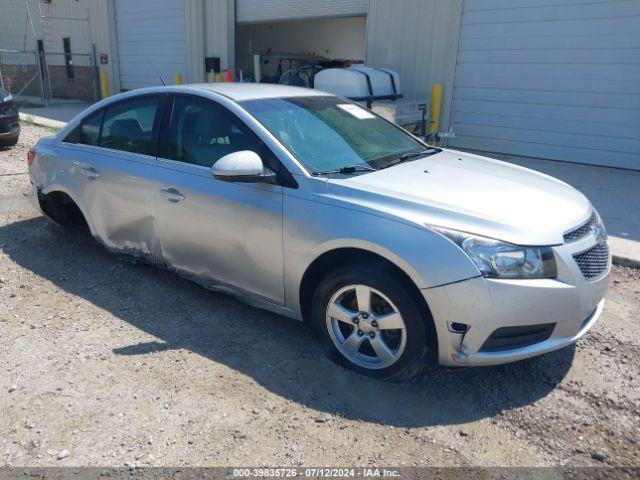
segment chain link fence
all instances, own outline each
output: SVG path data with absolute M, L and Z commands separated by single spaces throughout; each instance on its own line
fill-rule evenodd
M 0 50 L 0 89 L 10 92 L 16 100 L 24 104 L 29 104 L 40 105 L 45 104 L 42 76 L 42 72 L 39 67 L 38 54 L 34 51 L 14 51 Z
M 58 100 L 76 100 L 86 102 L 93 102 L 98 100 L 97 67 L 93 53 L 51 52 L 42 52 L 43 73 L 42 77 L 44 94 L 47 102 Z
M 93 102 L 99 99 L 99 84 L 97 63 L 90 40 L 89 19 L 81 17 L 65 17 L 48 15 L 41 2 L 37 0 L 0 0 L 0 73 L 0 88 L 12 93 L 19 105 L 28 106 L 74 101 Z

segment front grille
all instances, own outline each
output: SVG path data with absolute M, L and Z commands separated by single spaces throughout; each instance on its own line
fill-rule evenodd
M 565 243 L 576 241 L 590 233 L 597 222 L 596 212 L 594 211 L 588 221 L 575 229 L 567 233 L 563 236 Z
M 16 108 L 15 108 L 13 104 L 9 104 L 7 105 L 0 105 L 0 116 L 8 116 L 6 117 L 13 116 L 17 116 L 18 112 Z
M 0 122 L 0 133 L 3 134 L 10 133 L 18 130 L 19 125 L 19 122 Z
M 480 352 L 493 352 L 521 348 L 547 340 L 551 335 L 556 323 L 548 323 L 535 325 L 502 327 L 495 330 L 484 343 L 480 349 Z
M 593 279 L 601 275 L 608 268 L 610 256 L 608 246 L 605 240 L 591 249 L 579 254 L 573 256 L 585 279 Z

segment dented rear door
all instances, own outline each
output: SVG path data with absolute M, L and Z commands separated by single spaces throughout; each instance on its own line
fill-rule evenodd
M 142 257 L 152 261 L 161 261 L 162 257 L 155 219 L 155 192 L 158 186 L 156 175 L 156 154 L 157 133 L 155 129 L 160 116 L 160 104 L 164 98 L 160 95 L 145 95 L 110 104 L 103 112 L 99 130 L 99 139 L 89 138 L 83 133 L 81 124 L 77 143 L 66 145 L 64 156 L 74 184 L 73 190 L 79 197 L 91 224 L 93 234 L 110 249 Z
M 110 249 L 137 256 L 156 262 L 161 260 L 160 244 L 155 225 L 155 216 L 154 193 L 157 187 L 155 157 L 100 149 L 77 157 L 73 166 L 85 207 L 93 225 L 94 234 Z

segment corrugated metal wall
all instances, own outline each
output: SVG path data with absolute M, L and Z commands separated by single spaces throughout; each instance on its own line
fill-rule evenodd
M 89 21 L 89 5 L 93 4 L 96 0 L 61 0 L 51 3 L 43 3 L 38 0 L 0 0 L 0 49 L 7 50 L 22 50 L 35 51 L 37 39 L 43 39 L 45 51 L 49 53 L 63 53 L 62 37 L 71 37 L 71 48 L 73 53 L 90 53 L 94 42 Z M 55 64 L 64 65 L 64 57 L 57 58 L 54 54 L 49 61 Z
M 367 56 L 366 61 L 369 65 L 392 68 L 400 72 L 402 89 L 406 98 L 428 100 L 432 83 L 441 83 L 444 87 L 444 98 L 441 127 L 446 131 L 448 123 L 457 48 L 458 32 L 462 7 L 462 0 L 370 0 L 367 24 Z
M 185 8 L 182 0 L 116 0 L 115 5 L 115 19 L 121 89 L 130 89 L 161 85 L 161 75 L 167 83 L 173 83 L 175 74 L 180 74 L 186 78 L 187 70 L 187 55 L 185 25 Z
M 36 47 L 36 39 L 43 39 L 46 52 L 63 52 L 62 37 L 71 37 L 71 48 L 74 53 L 92 53 L 92 45 L 95 44 L 97 53 L 107 53 L 109 61 L 115 57 L 115 51 L 111 43 L 109 8 L 110 1 L 102 0 L 57 0 L 51 3 L 43 3 L 38 0 L 0 0 L 0 50 L 21 50 L 34 51 Z M 64 65 L 64 55 L 51 55 L 47 62 L 52 65 Z M 21 63 L 26 62 L 35 63 L 35 56 L 14 55 Z M 89 64 L 85 57 L 79 56 L 73 60 L 77 66 L 84 66 Z M 112 62 L 100 67 L 108 70 L 111 80 L 118 76 L 112 69 Z M 3 59 L 7 60 L 10 54 L 3 53 Z M 26 14 L 31 12 L 31 18 Z
M 107 54 L 107 64 L 99 64 L 100 70 L 106 71 L 108 75 L 110 93 L 120 92 L 119 74 L 116 37 L 115 32 L 115 19 L 114 4 L 113 0 L 81 0 L 87 2 L 90 21 L 92 40 L 96 47 L 96 53 L 98 57 L 102 54 Z
M 30 2 L 35 8 L 31 9 L 41 14 L 40 23 L 41 34 L 44 41 L 45 51 L 55 53 L 63 53 L 62 37 L 71 37 L 71 52 L 85 54 L 91 53 L 93 41 L 90 28 L 88 2 L 73 2 L 67 1 L 47 3 L 37 2 Z M 60 56 L 50 58 L 49 62 L 58 60 L 62 65 L 64 58 Z M 82 63 L 87 66 L 88 63 L 79 58 L 76 64 Z
M 31 0 L 28 4 L 34 12 L 31 17 L 32 22 L 28 16 L 27 2 L 12 0 L 0 0 L 0 50 L 33 51 L 36 47 L 34 36 L 34 31 L 37 38 L 41 38 L 41 31 L 38 16 L 38 2 Z M 31 24 L 33 22 L 33 30 Z
M 204 65 L 204 57 L 209 56 L 220 57 L 220 65 L 222 69 L 234 69 L 235 61 L 234 45 L 235 25 L 235 0 L 218 0 L 214 1 L 194 0 L 186 0 L 185 5 L 185 10 L 187 42 L 187 80 L 191 83 L 206 81 Z
M 237 0 L 236 14 L 238 23 L 275 22 L 279 21 L 344 16 L 353 16 L 366 14 L 369 0 L 315 0 L 311 1 L 289 0 Z
M 460 37 L 453 103 L 454 146 L 575 162 L 640 169 L 640 1 L 532 0 L 465 0 Z
M 234 44 L 235 30 L 235 0 L 222 0 L 218 2 L 205 2 L 205 33 L 206 37 L 205 42 L 205 51 L 207 56 L 220 56 L 222 69 L 228 68 L 233 70 L 235 65 L 235 48 Z

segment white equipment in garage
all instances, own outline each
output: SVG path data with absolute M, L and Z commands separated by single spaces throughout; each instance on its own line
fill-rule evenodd
M 314 78 L 314 88 L 336 94 L 356 101 L 367 102 L 368 108 L 376 100 L 395 100 L 402 97 L 400 90 L 400 79 L 398 73 L 389 69 L 368 67 L 361 64 L 356 64 L 346 68 L 329 68 L 319 71 Z
M 377 101 L 372 104 L 371 109 L 380 116 L 399 125 L 403 126 L 409 130 L 419 134 L 425 136 L 424 130 L 425 130 L 427 118 L 426 101 L 407 100 L 402 99 L 394 101 L 390 100 Z M 425 127 L 421 126 L 424 122 Z
M 406 126 L 412 126 L 414 130 L 418 130 L 424 137 L 424 127 L 426 120 L 426 101 L 404 100 L 400 88 L 400 78 L 398 73 L 390 69 L 369 67 L 361 64 L 355 64 L 347 68 L 330 68 L 319 71 L 314 78 L 314 88 L 345 97 L 357 102 L 363 102 L 369 108 L 381 116 L 399 125 Z

